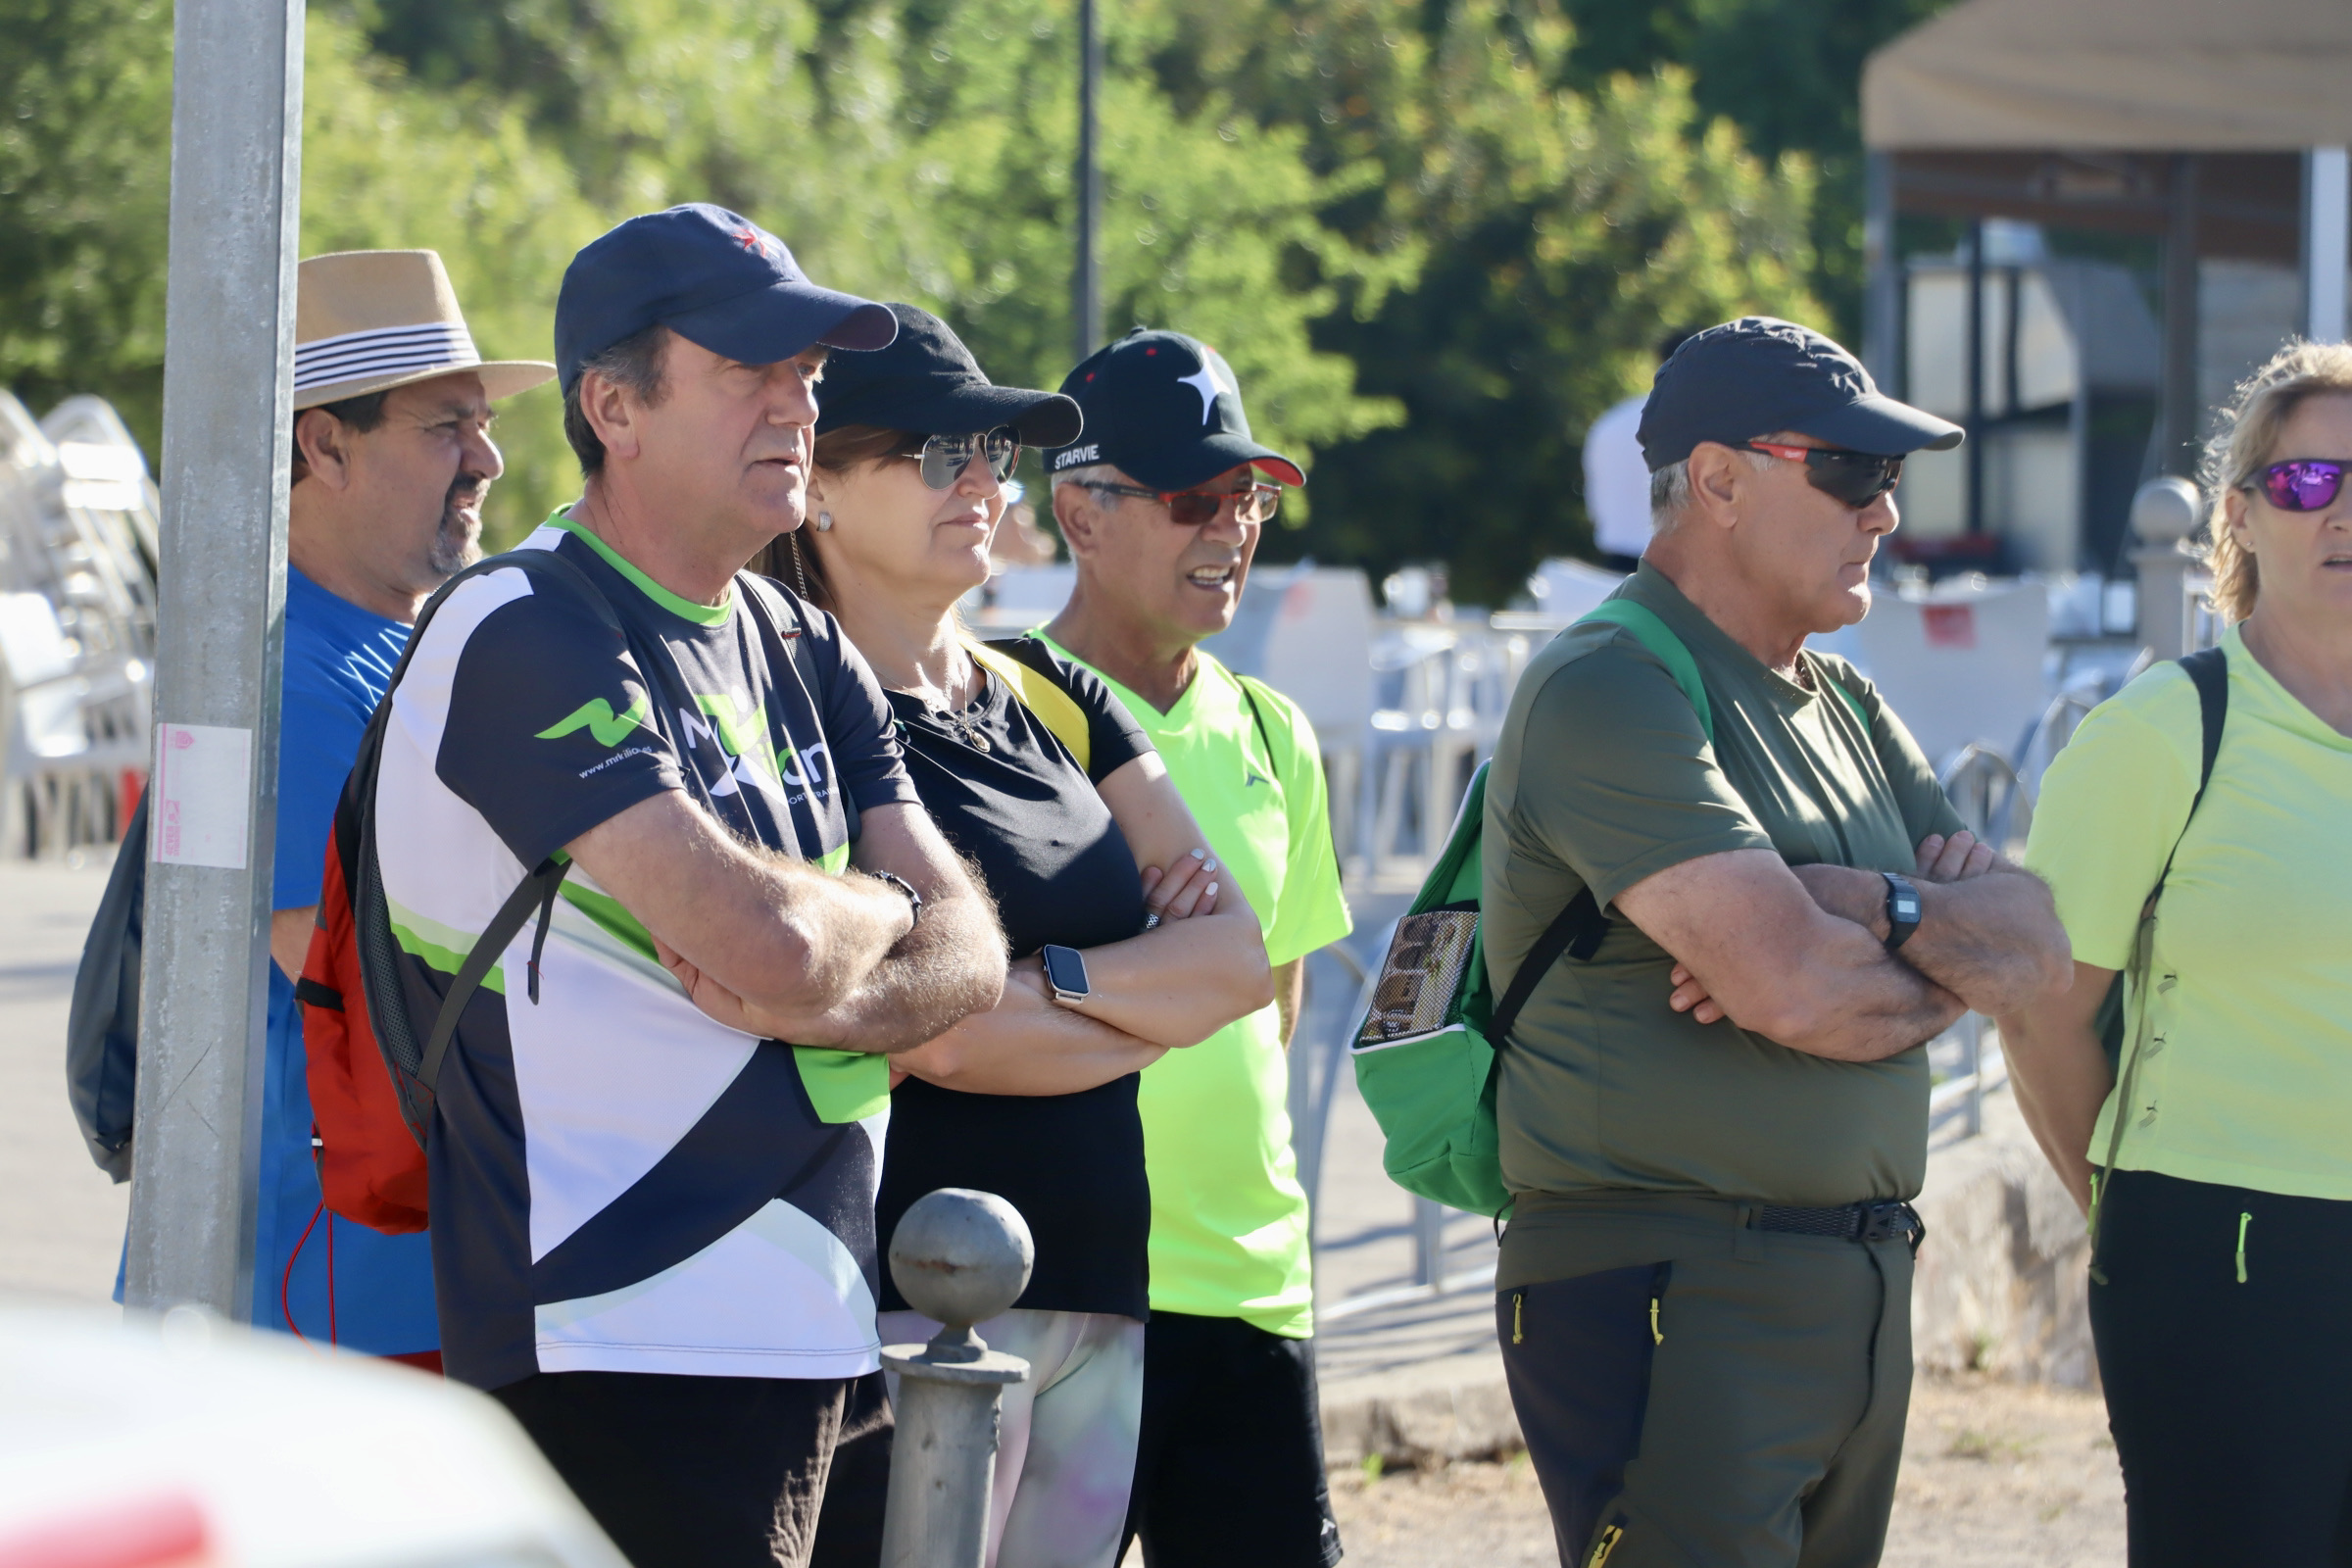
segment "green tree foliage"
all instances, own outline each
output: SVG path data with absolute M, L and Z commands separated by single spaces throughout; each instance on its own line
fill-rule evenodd
M 1582 499 L 1581 439 L 1598 413 L 1646 384 L 1661 332 L 1758 311 L 1816 320 L 1821 313 L 1805 288 L 1813 170 L 1800 154 L 1767 165 L 1748 155 L 1730 123 L 1703 118 L 1683 71 L 1612 75 L 1585 94 L 1562 89 L 1575 34 L 1554 8 L 1465 0 L 1437 12 L 1358 0 L 1287 8 L 1291 25 L 1219 35 L 1195 23 L 1179 32 L 1160 64 L 1180 81 L 1224 73 L 1249 83 L 1263 114 L 1305 129 L 1315 163 L 1358 173 L 1324 217 L 1358 249 L 1413 258 L 1410 285 L 1340 289 L 1349 306 L 1319 322 L 1318 341 L 1354 362 L 1362 391 L 1398 398 L 1408 411 L 1403 426 L 1323 449 L 1313 478 L 1318 508 L 1301 532 L 1269 542 L 1270 551 L 1362 564 L 1379 573 L 1407 560 L 1446 560 L 1457 600 L 1506 604 L 1541 558 L 1591 550 Z
M 162 267 L 168 205 L 169 49 L 170 8 L 163 0 L 0 0 L 0 386 L 13 388 L 37 415 L 74 392 L 96 392 L 114 401 L 154 453 L 160 442 L 164 302 Z
M 1953 0 L 1651 0 L 1638 5 L 1619 0 L 1562 0 L 1578 34 L 1562 84 L 1586 90 L 1620 73 L 1644 74 L 1662 65 L 1679 64 L 1692 73 L 1695 103 L 1704 116 L 1729 118 L 1758 154 L 1769 159 L 1793 150 L 1810 156 L 1821 179 L 1811 224 L 1814 258 L 1811 285 L 1843 334 L 1858 333 L 1861 308 L 1861 154 L 1859 95 L 1861 70 L 1869 54 L 1951 4 Z
M 1646 377 L 1648 348 L 1663 328 L 1757 308 L 1812 316 L 1814 177 L 1804 150 L 1836 140 L 1792 104 L 1786 128 L 1717 97 L 1748 61 L 1688 73 L 1659 67 L 1776 8 L 1769 0 L 1667 0 L 1648 33 L 1583 0 L 1125 0 L 1104 8 L 1109 68 L 1102 95 L 1105 322 L 1177 326 L 1218 345 L 1242 374 L 1259 433 L 1314 462 L 1314 510 L 1293 505 L 1269 550 L 1366 564 L 1451 558 L 1460 597 L 1503 600 L 1536 559 L 1585 544 L 1576 446 L 1589 419 Z M 622 216 L 692 198 L 729 204 L 781 234 L 821 282 L 932 307 L 959 326 L 998 379 L 1054 386 L 1072 359 L 1068 308 L 1075 38 L 1067 4 L 982 0 L 318 0 L 309 19 L 303 249 L 429 246 L 443 253 L 486 355 L 545 357 L 561 271 L 574 248 Z M 74 389 L 106 392 L 153 448 L 159 432 L 169 125 L 169 0 L 0 0 L 0 376 L 38 408 Z M 491 502 L 494 536 L 513 539 L 576 484 L 551 390 L 509 403 L 500 427 L 511 469 Z M 1823 0 L 1829 11 L 1887 13 L 1933 0 Z M 1758 160 L 1722 114 L 1749 124 L 1772 160 Z

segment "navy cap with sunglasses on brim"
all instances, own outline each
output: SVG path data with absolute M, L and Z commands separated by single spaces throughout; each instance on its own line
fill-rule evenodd
M 738 214 L 710 204 L 693 203 L 628 219 L 578 251 L 564 273 L 556 309 L 556 359 L 564 390 L 575 387 L 585 362 L 652 325 L 663 325 L 713 354 L 747 365 L 778 364 L 819 344 L 844 350 L 872 351 L 888 346 L 897 330 L 897 320 L 883 305 L 810 283 L 782 242 Z
M 829 361 L 818 393 L 818 433 L 850 425 L 864 425 L 927 435 L 980 434 L 1005 427 L 1024 446 L 1053 449 L 1076 440 L 1084 423 L 1077 402 L 1059 393 L 996 385 L 988 379 L 967 348 L 942 320 L 917 307 L 896 302 L 886 307 L 897 322 L 897 337 L 885 348 Z
M 1647 466 L 1653 473 L 1687 459 L 1701 441 L 1740 448 L 1762 436 L 1787 431 L 1812 436 L 1834 447 L 1874 456 L 1897 457 L 1921 450 L 1947 450 L 1963 440 L 1962 427 L 1882 394 L 1861 363 L 1832 339 L 1801 325 L 1768 317 L 1746 317 L 1706 329 L 1686 339 L 1658 370 L 1637 430 Z
M 1084 411 L 1084 435 L 1047 456 L 1049 474 L 1100 464 L 1113 466 L 1146 489 L 1179 491 L 1194 488 L 1246 464 L 1286 485 L 1303 485 L 1304 474 L 1293 461 L 1253 440 L 1247 420 L 1236 375 L 1218 352 L 1182 333 L 1139 327 L 1089 357 L 1066 376 L 1061 389 Z

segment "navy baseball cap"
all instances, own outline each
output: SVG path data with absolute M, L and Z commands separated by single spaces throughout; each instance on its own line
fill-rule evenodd
M 1247 463 L 1286 485 L 1303 485 L 1305 476 L 1293 461 L 1252 439 L 1235 374 L 1220 354 L 1188 335 L 1139 327 L 1086 359 L 1065 379 L 1060 389 L 1084 411 L 1084 435 L 1047 456 L 1048 473 L 1098 464 L 1112 465 L 1149 489 L 1171 491 L 1190 489 Z
M 1736 448 L 1766 434 L 1786 430 L 1812 436 L 1835 446 L 1877 456 L 1899 456 L 1923 449 L 1944 451 L 1962 442 L 1962 427 L 1880 393 L 1862 363 L 1825 335 L 1789 321 L 1766 317 L 1747 317 L 1705 329 L 1686 339 L 1658 370 L 1637 431 L 1647 466 L 1652 473 L 1687 459 L 1697 444 L 1711 441 Z
M 1070 397 L 1045 391 L 999 386 L 990 381 L 962 341 L 938 317 L 906 303 L 886 306 L 898 323 L 896 339 L 879 351 L 845 356 L 828 363 L 818 393 L 817 432 L 858 424 L 928 435 L 965 435 L 1008 427 L 1021 444 L 1044 449 L 1074 442 L 1084 425 L 1080 410 Z
M 662 324 L 712 353 L 748 365 L 777 364 L 819 344 L 847 350 L 875 350 L 892 342 L 898 322 L 885 306 L 810 283 L 783 243 L 738 214 L 710 204 L 691 203 L 626 220 L 579 251 L 564 273 L 556 310 L 556 359 L 563 389 L 572 389 L 586 361 L 651 325 Z

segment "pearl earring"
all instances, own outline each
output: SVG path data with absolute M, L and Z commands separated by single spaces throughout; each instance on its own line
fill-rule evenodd
M 818 531 L 830 531 L 833 525 L 833 517 L 829 511 L 820 511 L 817 514 L 815 525 Z

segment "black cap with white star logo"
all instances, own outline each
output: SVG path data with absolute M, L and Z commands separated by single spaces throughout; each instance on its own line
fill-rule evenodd
M 1084 410 L 1085 428 L 1077 442 L 1046 454 L 1049 473 L 1100 464 L 1113 466 L 1145 487 L 1171 491 L 1193 488 L 1246 464 L 1286 485 L 1303 485 L 1304 474 L 1293 461 L 1255 441 L 1250 432 L 1236 376 L 1221 355 L 1194 338 L 1175 332 L 1139 327 L 1087 359 L 1066 377 L 1060 390 Z

